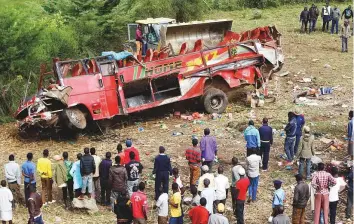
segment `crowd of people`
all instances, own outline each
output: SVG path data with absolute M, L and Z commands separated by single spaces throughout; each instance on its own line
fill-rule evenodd
M 332 34 L 340 34 L 342 41 L 342 52 L 348 52 L 348 39 L 354 34 L 350 30 L 350 24 L 353 24 L 353 20 L 354 16 L 353 11 L 350 4 L 341 14 L 341 11 L 335 4 L 332 8 L 329 4 L 329 1 L 327 1 L 325 6 L 322 7 L 321 12 L 314 3 L 310 8 L 304 6 L 304 10 L 303 10 L 300 15 L 301 28 L 301 32 L 306 33 L 316 32 L 316 26 L 318 18 L 321 14 L 322 22 L 322 32 L 329 32 Z M 340 27 L 340 20 L 344 21 Z M 329 25 L 331 21 L 331 27 Z
M 49 149 L 44 149 L 42 158 L 37 159 L 37 165 L 33 161 L 33 154 L 29 152 L 26 160 L 21 166 L 15 162 L 15 155 L 9 155 L 9 162 L 5 164 L 5 180 L 1 180 L 0 197 L 0 221 L 12 223 L 12 212 L 16 205 L 24 205 L 28 208 L 29 216 L 29 223 L 44 223 L 41 210 L 42 207 L 55 202 L 52 195 L 53 181 L 62 191 L 64 207 L 69 208 L 72 200 L 94 200 L 104 206 L 109 206 L 117 216 L 117 223 L 132 223 L 143 224 L 148 222 L 148 197 L 145 191 L 146 183 L 141 178 L 144 168 L 140 161 L 139 150 L 134 147 L 131 138 L 125 141 L 126 149 L 119 143 L 113 161 L 111 152 L 106 152 L 104 159 L 97 157 L 95 148 L 84 148 L 83 153 L 76 154 L 77 162 L 70 161 L 68 151 L 53 157 L 55 164 L 49 158 Z M 246 141 L 246 153 L 245 164 L 241 165 L 239 158 L 232 157 L 231 179 L 224 175 L 224 166 L 219 164 L 216 170 L 214 166 L 218 150 L 216 138 L 211 135 L 208 127 L 204 131 L 204 135 L 199 142 L 197 138 L 193 138 L 190 147 L 186 149 L 185 156 L 189 166 L 189 189 L 183 184 L 178 167 L 172 168 L 171 160 L 163 146 L 159 146 L 159 153 L 154 160 L 154 165 L 152 173 L 155 180 L 155 206 L 159 224 L 183 224 L 184 215 L 188 216 L 193 224 L 227 224 L 230 220 L 224 215 L 226 202 L 230 192 L 233 213 L 238 224 L 244 224 L 245 203 L 257 203 L 258 184 L 261 172 L 267 172 L 269 168 L 269 156 L 273 142 L 273 131 L 268 123 L 268 119 L 264 117 L 261 128 L 257 129 L 251 119 L 248 123 L 248 127 L 244 130 L 244 137 Z M 284 127 L 285 135 L 284 150 L 286 154 L 287 164 L 291 166 L 295 161 L 299 159 L 299 171 L 295 177 L 297 184 L 294 189 L 292 223 L 297 224 L 305 223 L 305 209 L 310 199 L 311 201 L 315 224 L 326 223 L 335 224 L 339 192 L 347 187 L 347 203 L 346 218 L 350 219 L 352 214 L 353 198 L 353 171 L 352 166 L 346 181 L 338 175 L 338 167 L 332 167 L 329 173 L 325 170 L 325 164 L 321 162 L 317 164 L 317 171 L 312 172 L 311 158 L 314 154 L 314 138 L 309 127 L 305 125 L 304 115 L 298 110 L 288 113 L 288 124 Z M 274 192 L 272 198 L 272 212 L 268 222 L 276 224 L 290 224 L 290 219 L 284 211 L 284 204 L 286 200 L 286 193 L 282 186 L 282 180 L 274 180 Z M 353 155 L 353 111 L 350 110 L 348 128 L 348 154 Z M 24 177 L 24 197 L 20 191 L 21 177 Z M 41 181 L 41 192 L 37 194 L 37 180 Z M 185 193 L 188 189 L 193 197 L 186 197 Z M 188 212 L 184 209 L 186 204 L 192 207 Z M 304 165 L 307 171 L 303 177 Z M 173 191 L 169 195 L 169 186 Z M 217 174 L 213 174 L 213 167 Z M 305 180 L 311 181 L 306 184 Z M 172 180 L 170 186 L 170 176 Z

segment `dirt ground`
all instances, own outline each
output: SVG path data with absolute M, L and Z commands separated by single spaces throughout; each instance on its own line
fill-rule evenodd
M 298 34 L 299 24 L 297 20 L 302 6 L 294 6 L 275 9 L 263 10 L 261 20 L 252 20 L 252 10 L 229 12 L 212 12 L 205 19 L 226 18 L 231 18 L 235 20 L 233 29 L 239 31 L 263 25 L 275 24 L 283 35 L 282 47 L 286 58 L 285 64 L 280 74 L 289 70 L 289 75 L 273 79 L 270 84 L 271 94 L 276 97 L 275 103 L 268 103 L 264 107 L 252 109 L 244 103 L 244 98 L 239 98 L 232 101 L 227 109 L 227 113 L 232 114 L 232 119 L 224 113 L 220 119 L 212 120 L 205 116 L 201 124 L 168 117 L 173 111 L 168 107 L 163 107 L 156 112 L 156 116 L 142 114 L 138 122 L 131 121 L 120 124 L 118 128 L 111 130 L 105 135 L 82 135 L 76 140 L 54 140 L 28 141 L 22 140 L 18 137 L 15 122 L 0 126 L 0 160 L 2 165 L 6 162 L 9 154 L 15 154 L 17 162 L 21 163 L 25 161 L 27 152 L 34 152 L 34 162 L 41 156 L 42 149 L 49 148 L 51 157 L 65 151 L 69 152 L 70 159 L 74 160 L 76 154 L 83 151 L 83 147 L 96 147 L 99 156 L 103 156 L 108 151 L 115 152 L 115 148 L 118 142 L 122 142 L 128 137 L 132 138 L 135 147 L 139 149 L 144 167 L 144 179 L 148 182 L 147 191 L 149 198 L 149 207 L 153 206 L 153 181 L 148 178 L 152 171 L 153 159 L 158 153 L 158 146 L 163 145 L 171 157 L 174 167 L 179 167 L 183 183 L 188 186 L 189 173 L 187 163 L 184 157 L 184 151 L 191 143 L 191 136 L 196 135 L 200 140 L 204 128 L 209 127 L 217 139 L 220 162 L 224 167 L 227 176 L 231 178 L 229 162 L 234 155 L 245 162 L 245 142 L 241 132 L 235 128 L 227 126 L 230 121 L 234 123 L 246 123 L 250 117 L 255 120 L 256 126 L 260 125 L 263 117 L 268 117 L 273 128 L 280 130 L 286 124 L 287 112 L 299 107 L 303 110 L 307 124 L 316 135 L 316 150 L 319 156 L 326 162 L 333 160 L 344 160 L 345 150 L 335 151 L 325 149 L 324 144 L 319 139 L 323 137 L 342 141 L 346 132 L 347 116 L 349 109 L 353 107 L 353 54 L 351 46 L 348 53 L 340 53 L 340 47 L 341 43 L 338 35 L 331 35 L 327 33 L 316 32 L 310 35 L 306 34 Z M 269 172 L 261 173 L 258 194 L 256 203 L 247 204 L 245 208 L 245 220 L 247 224 L 266 223 L 271 211 L 271 204 L 273 188 L 272 180 L 281 179 L 287 195 L 286 209 L 285 213 L 290 216 L 292 212 L 292 187 L 295 183 L 294 175 L 297 171 L 297 167 L 289 171 L 282 166 L 278 166 L 279 155 L 283 154 L 283 140 L 278 130 L 275 136 L 275 142 L 271 149 L 270 166 Z M 46 223 L 93 223 L 115 223 L 115 215 L 106 208 L 100 206 L 100 212 L 93 214 L 78 210 L 72 211 L 65 211 L 56 187 L 55 186 L 56 191 L 55 196 L 58 202 L 43 208 L 43 215 Z M 321 98 L 314 103 L 318 105 L 307 105 L 303 103 L 296 106 L 293 102 L 294 93 L 306 87 L 319 87 L 322 86 L 338 87 L 333 94 Z M 27 217 L 27 212 L 25 208 L 19 206 L 14 213 L 14 223 L 26 223 Z M 337 221 L 344 221 L 344 209 L 346 197 L 345 191 L 341 196 Z M 231 211 L 231 198 L 227 202 L 227 209 L 226 213 L 231 223 L 236 223 Z M 148 223 L 157 223 L 156 211 L 151 210 Z M 302 83 L 298 81 L 305 77 L 312 78 L 312 83 Z M 172 132 L 183 132 L 181 136 L 172 136 Z M 307 219 L 311 219 L 311 212 L 309 207 Z M 143 127 L 145 131 L 139 132 L 138 127 Z M 185 217 L 185 223 L 190 223 L 189 219 Z M 339 5 L 343 11 L 345 5 Z M 316 26 L 320 28 L 322 21 Z M 3 174 L 3 165 L 0 170 Z M 165 123 L 166 129 L 162 128 Z M 239 96 L 244 97 L 244 93 Z

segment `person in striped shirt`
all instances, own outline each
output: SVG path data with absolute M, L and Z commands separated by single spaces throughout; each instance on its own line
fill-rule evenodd
M 192 139 L 192 144 L 193 146 L 189 148 L 185 151 L 185 156 L 190 168 L 190 186 L 195 186 L 197 181 L 200 176 L 201 156 L 201 152 L 199 148 L 197 147 L 198 143 L 198 140 L 196 139 Z

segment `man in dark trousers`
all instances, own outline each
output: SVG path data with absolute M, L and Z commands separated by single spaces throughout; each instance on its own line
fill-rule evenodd
M 312 4 L 312 6 L 309 10 L 309 32 L 314 32 L 316 28 L 316 23 L 319 15 L 319 11 L 316 5 Z
M 345 20 L 349 20 L 351 19 L 353 23 L 353 11 L 351 7 L 351 5 L 349 5 L 348 8 L 346 8 L 343 12 L 341 16 L 342 21 L 343 19 L 343 15 L 345 19 Z
M 81 194 L 78 198 L 79 200 L 83 200 L 84 199 L 84 195 L 86 192 L 86 188 L 88 192 L 88 197 L 91 198 L 91 195 L 93 191 L 93 175 L 95 172 L 96 167 L 95 164 L 93 156 L 90 155 L 90 151 L 89 148 L 84 148 L 84 154 L 81 158 L 80 163 L 80 170 L 82 177 L 82 187 Z
M 301 12 L 300 17 L 301 27 L 301 31 L 302 33 L 307 32 L 307 27 L 309 20 L 309 12 L 307 7 L 304 7 L 304 10 Z
M 159 188 L 162 183 L 163 188 L 163 192 L 168 193 L 169 181 L 169 176 L 172 175 L 172 170 L 170 158 L 165 154 L 165 148 L 161 145 L 159 148 L 159 155 L 155 157 L 154 163 L 153 174 L 155 174 L 156 175 L 155 180 L 155 200 L 157 200 L 159 196 Z
M 206 165 L 209 167 L 209 171 L 212 172 L 212 167 L 214 159 L 217 158 L 217 145 L 215 137 L 211 136 L 210 134 L 210 130 L 211 129 L 207 128 L 205 129 L 204 130 L 204 135 L 201 140 L 200 143 L 201 156 L 202 160 L 202 165 Z
M 237 224 L 244 224 L 244 206 L 247 196 L 247 191 L 249 187 L 250 183 L 249 179 L 245 175 L 245 170 L 241 167 L 238 172 L 239 172 L 240 179 L 237 182 L 235 187 L 236 191 L 235 197 L 236 203 L 236 208 L 234 212 L 237 222 Z
M 310 197 L 310 193 L 308 184 L 303 181 L 303 178 L 301 174 L 300 174 L 295 175 L 295 176 L 297 183 L 294 190 L 293 205 L 293 212 L 292 217 L 293 223 L 301 224 L 305 224 L 305 209 L 308 201 Z
M 300 109 L 298 108 L 296 108 L 294 113 L 296 117 L 296 124 L 297 122 L 296 131 L 296 137 L 294 149 L 294 154 L 295 156 L 298 150 L 299 145 L 302 134 L 302 130 L 305 123 L 305 120 L 304 115 Z
M 331 19 L 330 17 L 331 13 L 331 9 L 332 10 L 330 6 L 329 7 L 329 3 L 328 0 L 327 0 L 326 4 L 322 9 L 321 16 L 323 20 L 322 32 L 327 31 L 328 33 L 329 27 L 329 23 Z
M 106 152 L 105 158 L 100 164 L 99 169 L 99 173 L 101 189 L 101 203 L 104 205 L 110 205 L 110 202 L 111 188 L 108 182 L 109 182 L 109 171 L 112 165 L 111 154 L 111 152 Z
M 288 115 L 288 123 L 285 128 L 286 136 L 285 141 L 284 148 L 287 158 L 287 160 L 289 164 L 292 163 L 292 162 L 294 158 L 294 148 L 295 144 L 296 136 L 297 123 L 295 114 L 293 112 L 289 112 Z
M 262 162 L 263 166 L 262 167 L 262 171 L 267 171 L 268 169 L 268 165 L 270 150 L 270 148 L 273 143 L 273 133 L 272 129 L 268 124 L 268 120 L 267 118 L 263 118 L 263 124 L 259 129 L 260 138 L 261 142 L 260 153 L 261 151 Z
M 111 188 L 111 201 L 112 211 L 114 211 L 114 203 L 117 199 L 117 198 L 121 196 L 126 197 L 127 195 L 127 183 L 128 177 L 127 172 L 124 166 L 120 165 L 121 159 L 118 155 L 115 158 L 115 164 L 110 168 L 109 175 L 109 185 Z

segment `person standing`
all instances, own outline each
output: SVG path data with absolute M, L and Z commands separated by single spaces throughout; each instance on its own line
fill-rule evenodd
M 277 210 L 280 206 L 284 206 L 285 198 L 285 192 L 282 188 L 282 182 L 279 180 L 274 180 L 273 182 L 275 190 L 274 193 L 272 203 L 272 207 L 273 211 L 272 213 L 272 217 L 275 217 L 277 214 Z
M 333 9 L 332 11 L 331 9 L 331 17 L 332 21 L 331 28 L 331 34 L 334 34 L 334 29 L 336 29 L 336 34 L 338 34 L 338 30 L 339 22 L 341 15 L 340 9 L 335 5 Z
M 169 181 L 169 176 L 172 175 L 172 168 L 170 158 L 165 153 L 165 149 L 162 145 L 159 148 L 159 155 L 155 157 L 154 163 L 153 174 L 157 175 L 156 176 L 155 179 L 155 200 L 157 200 L 159 195 L 159 190 L 158 190 L 161 185 L 163 186 L 163 192 L 168 193 Z
M 349 219 L 351 219 L 353 208 L 353 171 L 354 167 L 352 166 L 348 176 L 347 179 L 347 190 L 348 188 L 347 195 L 346 212 L 346 218 L 348 221 L 352 221 Z
M 203 197 L 207 200 L 206 209 L 208 210 L 209 214 L 213 214 L 214 213 L 213 208 L 214 202 L 216 198 L 215 189 L 209 187 L 210 183 L 210 180 L 206 178 L 203 182 L 204 186 L 204 188 L 202 192 L 201 193 L 201 197 Z
M 210 173 L 209 172 L 209 167 L 207 165 L 203 165 L 202 168 L 203 175 L 199 178 L 198 183 L 198 187 L 197 189 L 200 194 L 204 188 L 204 179 L 209 179 L 210 183 L 209 187 L 213 189 L 215 189 L 215 181 L 214 174 Z
M 95 173 L 94 171 L 92 178 L 93 176 L 93 187 L 94 197 L 96 201 L 96 202 L 100 203 L 101 191 L 100 183 L 99 172 L 99 166 L 102 160 L 101 157 L 97 156 L 96 153 L 96 149 L 94 148 L 90 148 L 90 153 L 93 158 L 94 158 L 95 166 Z
M 201 138 L 200 146 L 202 162 L 202 165 L 206 165 L 209 167 L 209 171 L 212 172 L 212 167 L 214 159 L 217 159 L 217 145 L 215 137 L 211 136 L 210 135 L 210 130 L 211 129 L 207 128 L 205 129 L 204 130 L 204 135 L 202 139 Z
M 310 192 L 309 187 L 303 180 L 303 178 L 301 174 L 300 174 L 295 175 L 295 176 L 297 183 L 294 190 L 293 205 L 292 203 L 293 207 L 292 222 L 298 224 L 305 224 L 305 209 L 308 201 L 310 197 Z
M 9 162 L 5 164 L 4 168 L 5 172 L 5 176 L 8 183 L 8 186 L 11 191 L 13 195 L 14 199 L 12 202 L 13 204 L 13 208 L 15 208 L 15 203 L 24 204 L 24 199 L 20 191 L 21 177 L 21 172 L 20 167 L 15 161 L 15 157 L 12 153 L 9 157 Z
M 189 148 L 185 151 L 185 156 L 189 166 L 190 170 L 190 187 L 195 186 L 197 181 L 200 176 L 201 158 L 201 152 L 199 148 L 197 147 L 198 143 L 198 140 L 194 138 L 192 140 L 192 144 L 193 146 Z
M 43 218 L 42 216 L 41 209 L 43 205 L 41 198 L 41 196 L 36 192 L 36 188 L 30 185 L 30 196 L 27 202 L 27 205 L 29 214 L 29 218 L 28 223 L 33 224 L 44 224 Z
M 114 212 L 116 215 L 117 220 L 117 224 L 131 224 L 133 219 L 132 214 L 131 205 L 129 197 L 124 196 L 120 195 L 115 201 L 114 206 Z
M 104 205 L 110 205 L 110 200 L 111 188 L 109 184 L 109 172 L 112 165 L 111 154 L 111 152 L 106 152 L 105 158 L 101 163 L 99 167 L 99 172 L 101 188 L 101 203 Z
M 236 202 L 235 205 L 234 215 L 235 215 L 237 222 L 237 224 L 244 224 L 244 206 L 246 199 L 247 195 L 247 191 L 250 185 L 250 181 L 249 180 L 245 175 L 245 170 L 241 167 L 238 171 L 240 178 L 237 182 L 235 186 L 235 193 L 236 191 L 234 198 Z
M 32 162 L 33 156 L 33 154 L 31 153 L 27 153 L 27 161 L 22 164 L 22 175 L 24 178 L 24 187 L 25 203 L 26 203 L 28 199 L 30 194 L 30 190 L 29 185 L 33 185 L 35 189 L 36 187 L 36 181 L 35 177 L 36 167 L 34 163 Z
M 74 192 L 73 187 L 73 178 L 70 174 L 70 170 L 71 170 L 73 164 L 68 158 L 68 152 L 63 152 L 63 155 L 64 163 L 67 173 L 66 172 L 67 179 L 66 184 L 67 186 L 62 188 L 63 192 L 63 197 L 65 201 L 67 201 L 68 194 L 69 196 L 70 201 L 72 201 L 74 197 L 73 192 Z
M 315 32 L 316 27 L 316 23 L 319 15 L 319 11 L 316 5 L 314 4 L 312 4 L 312 6 L 309 10 L 309 32 L 312 33 L 310 32 Z
M 54 160 L 58 161 L 52 166 L 54 167 L 53 172 L 53 179 L 57 186 L 57 187 L 61 188 L 62 192 L 63 192 L 63 199 L 65 207 L 66 208 L 68 208 L 68 204 L 66 198 L 68 197 L 64 197 L 65 194 L 64 191 L 66 192 L 67 191 L 66 187 L 68 186 L 66 185 L 67 179 L 67 171 L 63 160 L 61 156 L 57 155 L 55 155 L 54 158 Z
M 144 182 L 140 182 L 138 187 L 138 191 L 133 193 L 130 199 L 132 204 L 132 207 L 134 224 L 146 224 L 147 222 L 148 206 L 147 197 L 144 191 L 145 189 L 145 184 Z
M 294 158 L 294 149 L 296 137 L 297 123 L 296 116 L 293 112 L 289 112 L 288 115 L 288 123 L 285 128 L 286 136 L 285 141 L 284 148 L 287 158 L 288 164 L 291 164 Z
M 300 17 L 300 21 L 302 25 L 301 26 L 301 32 L 304 33 L 304 32 L 307 33 L 307 27 L 309 19 L 309 12 L 307 7 L 304 7 L 304 10 L 301 12 Z
M 244 132 L 244 137 L 246 141 L 247 157 L 251 155 L 251 151 L 254 150 L 255 150 L 258 155 L 261 153 L 259 153 L 260 143 L 260 136 L 259 131 L 254 127 L 254 123 L 251 119 L 248 123 L 248 126 Z
M 348 52 L 348 39 L 349 39 L 351 35 L 350 30 L 349 21 L 347 20 L 344 21 L 344 26 L 341 27 L 341 36 L 340 36 L 342 40 L 342 53 L 344 52 Z
M 331 20 L 330 16 L 331 14 L 331 10 L 332 10 L 330 6 L 329 5 L 329 1 L 327 0 L 326 4 L 327 5 L 323 6 L 321 14 L 322 20 L 323 18 L 322 32 L 328 32 L 329 28 L 329 21 Z
M 300 142 L 299 149 L 295 157 L 300 158 L 299 167 L 299 171 L 298 173 L 302 175 L 304 168 L 305 162 L 306 164 L 306 179 L 309 180 L 311 179 L 311 165 L 312 167 L 311 161 L 311 157 L 315 155 L 313 143 L 314 141 L 314 136 L 310 133 L 310 129 L 307 125 L 304 128 L 305 135 L 301 137 Z
M 337 207 L 339 200 L 339 192 L 341 192 L 345 187 L 347 185 L 343 178 L 338 176 L 338 168 L 333 166 L 331 170 L 331 171 L 332 176 L 336 179 L 336 185 L 335 185 L 330 188 L 329 199 L 329 206 L 330 220 L 330 224 L 335 224 L 336 222 Z
M 190 210 L 188 214 L 190 219 L 191 219 L 192 224 L 208 224 L 209 214 L 208 210 L 205 207 L 207 203 L 207 200 L 204 198 L 200 198 L 200 202 L 199 203 L 200 205 L 194 207 Z
M 130 162 L 126 164 L 125 165 L 125 166 L 127 173 L 128 176 L 127 185 L 129 196 L 131 196 L 133 192 L 133 187 L 135 186 L 137 187 L 139 183 L 140 175 L 141 174 L 143 169 L 143 165 L 139 162 L 135 160 L 135 154 L 134 152 L 130 152 L 129 156 L 130 158 Z
M 50 204 L 55 202 L 56 201 L 52 199 L 52 166 L 51 162 L 48 158 L 49 154 L 49 150 L 45 149 L 43 152 L 43 157 L 38 160 L 37 163 L 37 172 L 40 174 L 42 187 L 42 194 L 41 192 L 42 201 L 43 205 L 47 205 L 46 198 L 48 199 L 48 203 Z
M 272 223 L 273 224 L 290 224 L 290 220 L 288 216 L 285 214 L 284 213 L 284 207 L 282 206 L 280 206 L 276 208 L 277 212 L 276 213 L 277 215 L 273 218 Z
M 143 38 L 142 29 L 141 25 L 139 25 L 141 24 L 137 25 L 136 32 L 136 44 L 137 56 L 141 55 L 142 53 Z
M 194 206 L 199 206 L 200 204 L 200 198 L 201 198 L 196 187 L 194 186 L 193 185 L 190 189 L 191 195 L 192 193 L 192 198 L 191 205 Z
M 222 166 L 219 166 L 218 169 L 218 173 L 216 177 L 215 178 L 215 189 L 216 197 L 215 202 L 215 206 L 216 208 L 218 204 L 221 203 L 225 205 L 228 193 L 228 188 L 229 190 L 230 184 L 228 179 L 224 174 L 223 176 L 224 170 Z
M 168 204 L 169 206 L 168 198 L 168 194 L 164 192 L 162 186 L 160 186 L 159 191 L 160 191 L 160 195 L 156 203 L 155 208 L 159 209 L 158 210 L 158 224 L 167 224 L 168 222 Z
M 181 194 L 178 188 L 178 184 L 177 183 L 173 183 L 172 185 L 172 189 L 173 193 L 169 201 L 171 216 L 170 214 L 169 224 L 181 224 L 183 223 L 183 219 L 181 205 L 182 199 Z
M 13 195 L 10 189 L 6 187 L 6 181 L 4 180 L 2 180 L 0 184 L 1 184 L 0 189 L 0 219 L 2 222 L 2 224 L 6 224 L 6 222 L 9 222 L 9 224 L 12 224 L 13 215 L 12 212 L 13 207 L 12 206 L 13 198 L 14 200 Z
M 323 210 L 324 216 L 324 220 L 325 224 L 328 224 L 329 196 L 329 187 L 333 186 L 336 184 L 336 180 L 333 178 L 331 174 L 325 171 L 324 170 L 325 166 L 323 163 L 319 163 L 318 166 L 318 171 L 314 173 L 311 183 L 313 187 L 315 190 L 315 202 L 314 223 L 318 224 L 320 219 L 320 212 L 322 208 Z
M 82 185 L 81 194 L 78 198 L 79 200 L 83 200 L 84 199 L 84 195 L 87 189 L 88 193 L 88 198 L 91 199 L 91 195 L 93 191 L 93 175 L 95 172 L 96 167 L 94 159 L 90 154 L 90 152 L 89 148 L 84 148 L 84 154 L 81 158 L 80 165 L 80 171 L 82 178 Z
M 349 20 L 351 19 L 353 23 L 353 14 L 354 16 L 353 11 L 351 5 L 349 5 L 343 12 L 341 16 L 341 19 L 343 19 L 343 15 L 345 20 Z
M 222 214 L 225 212 L 225 205 L 223 203 L 219 203 L 217 206 L 217 212 L 216 214 L 212 214 L 209 218 L 209 220 L 208 224 L 229 224 L 229 223 L 228 219 Z
M 127 171 L 123 165 L 120 165 L 120 157 L 116 155 L 115 160 L 115 164 L 110 168 L 109 173 L 109 185 L 111 188 L 111 199 L 112 211 L 114 208 L 114 202 L 118 197 L 119 196 L 127 196 L 127 182 L 128 178 Z
M 353 136 L 354 128 L 353 130 L 354 125 L 353 110 L 351 110 L 348 115 L 349 123 L 348 121 L 347 130 L 348 146 L 348 154 L 349 156 L 353 156 L 353 150 L 354 134 Z
M 131 139 L 127 139 L 126 142 L 126 147 L 127 147 L 124 151 L 124 163 L 121 164 L 126 164 L 130 162 L 130 158 L 129 155 L 131 151 L 135 153 L 135 160 L 138 162 L 140 162 L 140 158 L 138 149 L 137 149 L 133 146 L 131 145 L 133 144 Z
M 251 155 L 246 158 L 247 170 L 248 176 L 250 180 L 249 192 L 249 196 L 248 203 L 257 201 L 256 200 L 256 197 L 257 193 L 259 178 L 260 173 L 259 172 L 259 168 L 262 167 L 262 160 L 260 156 L 256 154 L 256 150 L 254 149 L 250 149 Z
M 119 155 L 121 159 L 121 165 L 124 165 L 125 161 L 125 151 L 124 153 L 122 145 L 120 142 L 117 146 L 118 157 Z
M 232 179 L 231 186 L 231 191 L 232 205 L 233 211 L 235 214 L 236 204 L 236 189 L 235 187 L 237 182 L 240 178 L 239 171 L 242 167 L 242 169 L 244 168 L 240 165 L 238 165 L 238 159 L 235 157 L 233 157 L 231 162 L 233 167 L 232 166 L 231 173 L 231 177 L 232 175 L 231 181 Z
M 80 166 L 82 155 L 83 154 L 79 153 L 77 155 L 77 161 L 73 163 L 72 167 L 70 171 L 70 174 L 73 178 L 73 187 L 75 192 L 75 196 L 76 198 L 80 196 L 81 195 L 82 183 L 82 178 L 80 170 Z
M 296 108 L 294 113 L 296 117 L 296 136 L 294 148 L 294 155 L 296 155 L 302 134 L 302 130 L 305 123 L 305 120 L 304 115 L 299 108 Z
M 273 132 L 272 128 L 268 125 L 268 120 L 267 118 L 263 118 L 262 126 L 259 129 L 260 139 L 261 143 L 260 147 L 260 151 L 262 159 L 262 171 L 268 171 L 268 165 L 270 152 L 270 148 L 273 143 Z

